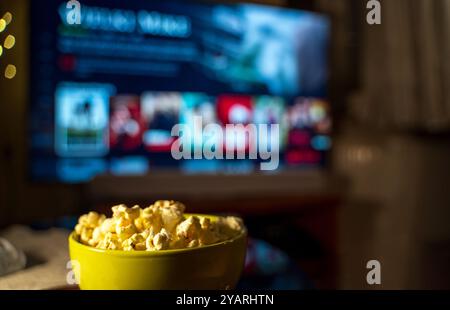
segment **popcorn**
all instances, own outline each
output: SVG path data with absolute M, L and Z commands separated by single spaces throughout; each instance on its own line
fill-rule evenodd
M 112 207 L 113 215 L 114 218 L 120 218 L 125 215 L 124 214 L 127 207 L 123 204 L 115 206 Z
M 108 232 L 115 232 L 115 223 L 113 219 L 112 219 L 109 218 L 104 220 L 100 227 L 101 232 L 104 234 L 106 234 Z
M 156 250 L 164 250 L 169 248 L 170 240 L 170 236 L 167 232 L 165 228 L 162 228 L 160 232 L 155 235 L 153 239 L 153 248 Z
M 139 219 L 142 219 L 142 224 L 145 229 L 149 229 L 152 228 L 155 233 L 159 232 L 163 226 L 162 220 L 161 216 L 159 212 L 153 205 L 142 210 L 142 217 Z
M 179 238 L 184 238 L 188 241 L 192 241 L 194 239 L 198 239 L 200 233 L 202 229 L 198 217 L 190 216 L 190 217 L 178 225 L 176 229 L 176 233 Z
M 178 208 L 178 206 L 172 205 L 171 206 L 163 208 L 162 208 L 160 212 L 163 225 L 168 231 L 173 232 L 178 224 L 183 221 L 184 218 L 182 209 Z
M 227 216 L 229 217 L 221 217 L 217 222 L 217 226 L 221 235 L 233 235 L 240 231 L 244 228 L 242 220 L 239 218 L 231 216 Z
M 130 250 L 128 251 L 135 250 L 145 250 L 146 248 L 146 238 L 141 234 L 134 233 L 130 238 L 125 240 L 122 242 L 122 246 L 123 250 Z
M 136 226 L 132 223 L 127 222 L 127 219 L 124 223 L 123 219 L 121 219 L 120 218 L 119 223 L 116 224 L 116 233 L 119 237 L 119 239 L 124 240 L 129 238 L 134 234 L 137 232 Z
M 122 249 L 122 246 L 116 234 L 109 232 L 108 232 L 102 240 L 98 243 L 96 247 L 102 249 L 118 250 Z
M 132 221 L 133 220 L 134 220 L 140 216 L 141 208 L 137 205 L 136 205 L 131 208 L 126 208 L 125 213 L 125 218 Z
M 81 232 L 80 239 L 85 242 L 87 242 L 91 239 L 93 230 L 92 229 L 87 227 L 83 227 L 81 230 Z
M 91 239 L 88 241 L 89 245 L 94 246 L 96 246 L 102 238 L 102 234 L 101 227 L 96 227 L 93 231 L 92 235 L 92 239 Z
M 218 242 L 221 239 L 218 232 L 217 225 L 213 225 L 210 220 L 209 218 L 200 218 L 200 223 L 202 230 L 199 240 L 200 245 L 204 245 L 211 244 Z
M 112 206 L 112 218 L 107 218 L 103 215 L 93 212 L 80 216 L 78 223 L 75 227 L 75 235 L 81 243 L 101 249 L 132 251 L 158 251 L 163 250 L 189 248 L 212 244 L 230 239 L 246 230 L 242 220 L 236 217 L 221 217 L 215 222 L 206 217 L 198 216 L 184 216 L 185 207 L 182 203 L 170 200 L 160 200 L 142 210 L 138 205 L 129 208 L 123 204 Z

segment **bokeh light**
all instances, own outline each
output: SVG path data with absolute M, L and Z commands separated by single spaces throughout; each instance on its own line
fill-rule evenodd
M 3 17 L 2 19 L 6 22 L 6 26 L 7 25 L 12 21 L 12 14 L 10 12 L 6 12 Z
M 3 46 L 8 49 L 10 49 L 14 46 L 15 42 L 15 37 L 13 35 L 9 35 L 5 38 L 4 43 L 4 45 Z
M 5 20 L 4 19 L 0 19 L 0 32 L 1 32 L 5 29 L 7 24 Z
M 16 73 L 16 67 L 14 65 L 10 64 L 8 64 L 5 70 L 4 76 L 8 79 L 11 79 L 15 77 Z

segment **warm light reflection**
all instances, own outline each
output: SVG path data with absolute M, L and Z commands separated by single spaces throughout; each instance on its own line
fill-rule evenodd
M 0 19 L 0 32 L 1 32 L 5 29 L 7 24 L 5 20 L 4 19 Z
M 3 51 L 3 49 L 1 45 L 0 47 L 0 57 L 2 55 Z

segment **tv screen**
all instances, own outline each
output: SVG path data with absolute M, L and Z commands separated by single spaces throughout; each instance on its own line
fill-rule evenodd
M 48 0 L 43 6 L 39 1 L 31 1 L 30 88 L 30 173 L 33 180 L 72 182 L 85 182 L 100 174 L 123 175 L 139 175 L 167 169 L 188 173 L 251 173 L 259 169 L 266 158 L 250 155 L 254 138 L 239 127 L 232 137 L 226 130 L 227 125 L 255 125 L 259 145 L 263 144 L 268 151 L 278 151 L 279 161 L 275 168 L 279 170 L 300 167 L 322 166 L 331 143 L 329 136 L 331 128 L 330 107 L 326 100 L 328 69 L 327 59 L 330 25 L 328 18 L 315 13 L 278 7 L 244 3 L 232 4 L 186 1 L 140 1 L 82 0 L 79 8 L 71 1 Z M 174 156 L 173 150 L 181 140 L 187 142 L 177 150 L 183 154 L 190 150 L 201 150 L 209 143 L 213 152 L 242 152 L 248 155 L 222 158 L 203 156 Z M 190 133 L 177 138 L 173 133 L 175 125 L 183 125 Z M 269 130 L 260 135 L 261 125 L 278 124 L 277 130 Z

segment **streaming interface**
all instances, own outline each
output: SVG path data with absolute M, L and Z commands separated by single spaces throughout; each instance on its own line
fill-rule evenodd
M 230 160 L 204 159 L 176 159 L 170 154 L 176 140 L 171 131 L 177 123 L 192 127 L 195 119 L 202 119 L 200 131 L 192 130 L 190 142 L 182 147 L 202 148 L 207 140 L 225 151 L 231 142 L 235 143 L 236 151 L 249 149 L 253 138 L 238 130 L 232 142 L 225 135 L 226 125 L 279 124 L 279 130 L 258 136 L 269 147 L 275 141 L 279 147 L 280 168 L 322 166 L 331 144 L 330 136 L 331 129 L 330 104 L 325 100 L 328 74 L 327 47 L 329 39 L 329 21 L 324 16 L 309 12 L 252 4 L 212 4 L 188 1 L 81 1 L 80 24 L 68 23 L 66 1 L 51 0 L 44 6 L 35 1 L 31 2 L 31 74 L 30 131 L 31 177 L 36 180 L 54 180 L 66 182 L 85 182 L 99 174 L 128 175 L 146 174 L 159 169 L 174 169 L 187 173 L 250 173 L 256 170 L 260 159 L 245 158 Z M 221 128 L 223 134 L 211 132 L 211 128 Z

